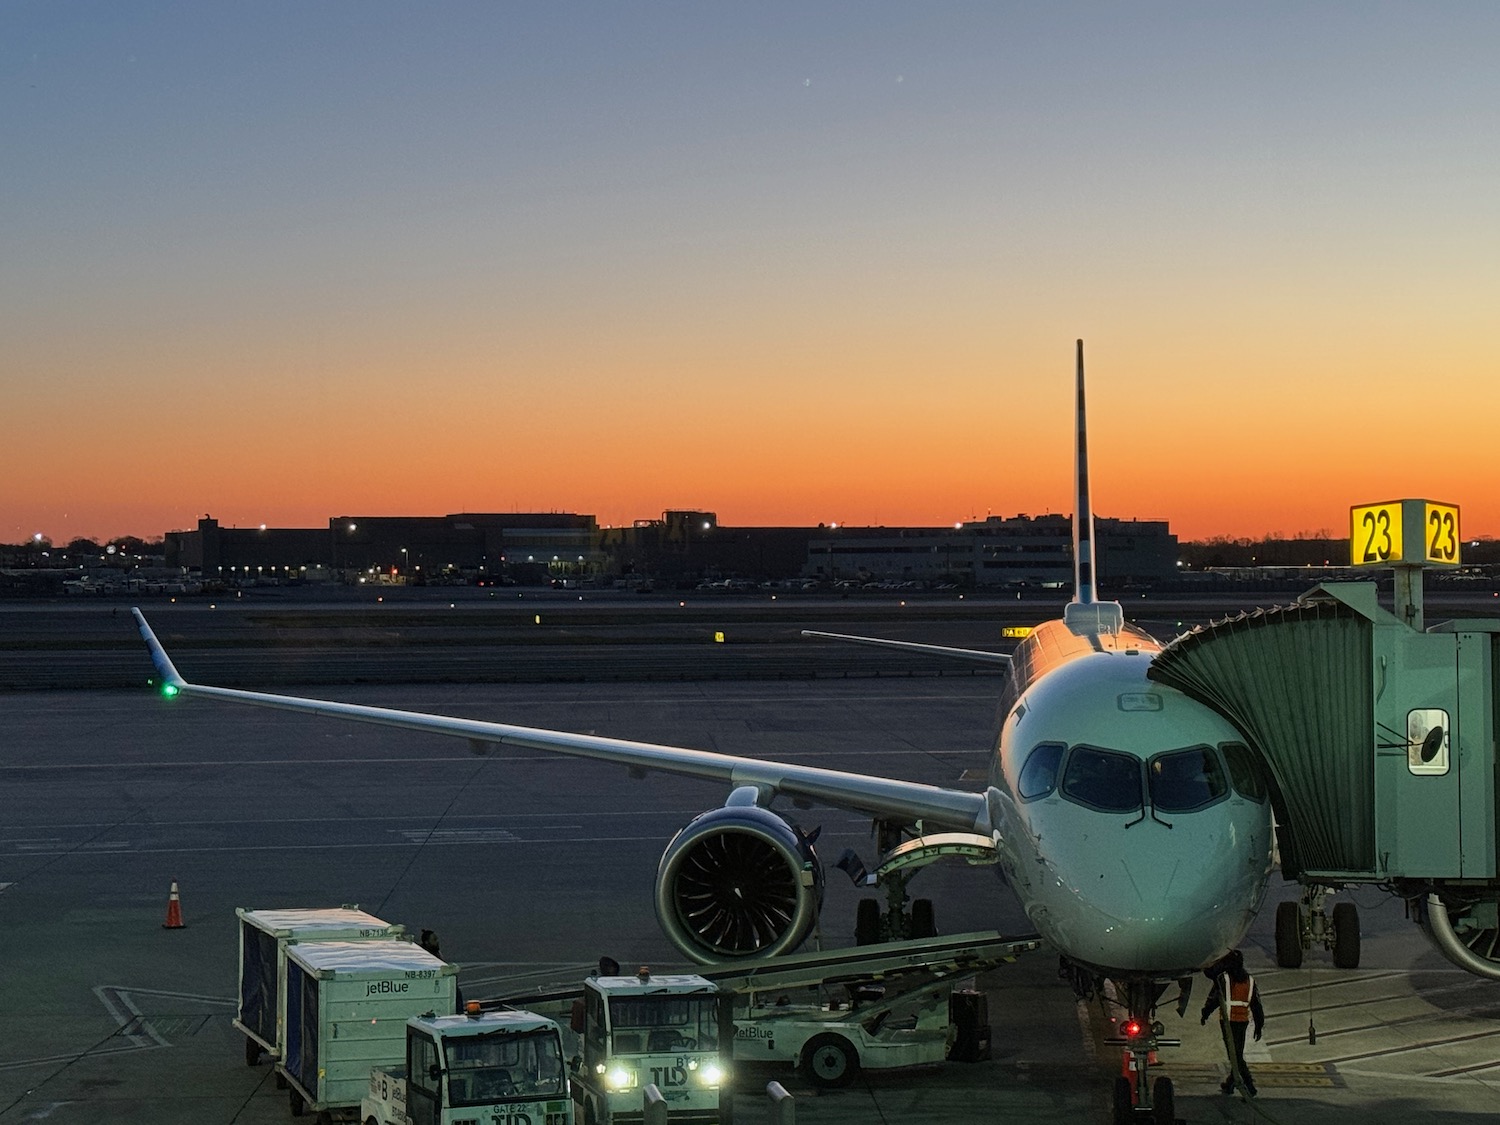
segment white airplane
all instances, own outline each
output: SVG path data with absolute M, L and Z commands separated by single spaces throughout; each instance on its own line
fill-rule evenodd
M 1237 729 L 1209 707 L 1146 677 L 1160 644 L 1125 621 L 1120 604 L 1095 599 L 1093 522 L 1088 483 L 1082 346 L 1077 342 L 1077 441 L 1074 536 L 1075 595 L 1061 619 L 1039 625 L 1010 655 L 836 634 L 813 635 L 1008 666 L 1000 703 L 1001 726 L 985 789 L 978 793 L 855 773 L 579 734 L 195 684 L 181 677 L 138 609 L 134 613 L 167 696 L 190 695 L 461 737 L 481 752 L 493 744 L 551 751 L 715 780 L 729 788 L 725 804 L 694 819 L 667 845 L 657 876 L 656 907 L 665 932 L 684 953 L 702 962 L 782 953 L 799 945 L 813 927 L 822 897 L 822 874 L 808 836 L 771 807 L 778 797 L 867 813 L 907 850 L 959 839 L 996 861 L 1041 936 L 1056 948 L 1081 994 L 1108 983 L 1125 1012 L 1120 1041 L 1136 1058 L 1136 1081 L 1116 1080 L 1115 1119 L 1175 1120 L 1170 1078 L 1147 1079 L 1153 1050 L 1171 1044 L 1154 1016 L 1166 989 L 1214 961 L 1241 942 L 1260 903 L 1272 868 L 1272 817 L 1263 777 Z

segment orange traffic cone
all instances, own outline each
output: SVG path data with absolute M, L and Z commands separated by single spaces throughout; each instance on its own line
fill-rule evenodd
M 179 893 L 177 881 L 173 881 L 170 889 L 166 917 L 162 927 L 169 929 L 184 928 L 184 923 L 182 919 Z

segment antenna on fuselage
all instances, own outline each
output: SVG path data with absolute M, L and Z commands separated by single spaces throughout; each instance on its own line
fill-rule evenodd
M 1089 484 L 1083 343 L 1081 339 L 1076 342 L 1076 408 L 1075 501 L 1072 531 L 1074 568 L 1074 599 L 1065 607 L 1064 621 L 1073 632 L 1080 634 L 1119 633 L 1123 625 L 1123 610 L 1118 602 L 1096 602 L 1094 534 L 1093 517 Z

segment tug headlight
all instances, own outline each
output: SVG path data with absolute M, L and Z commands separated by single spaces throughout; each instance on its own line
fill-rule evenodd
M 605 1077 L 606 1084 L 613 1090 L 623 1090 L 633 1087 L 636 1083 L 636 1074 L 620 1066 L 613 1066 L 608 1071 Z
M 698 1075 L 703 1084 L 711 1087 L 720 1085 L 724 1078 L 724 1071 L 718 1063 L 709 1062 L 698 1068 Z

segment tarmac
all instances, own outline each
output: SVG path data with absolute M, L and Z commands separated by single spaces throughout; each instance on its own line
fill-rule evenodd
M 437 930 L 468 996 L 499 995 L 579 980 L 602 954 L 663 969 L 686 967 L 658 930 L 650 903 L 655 864 L 672 833 L 724 795 L 704 783 L 526 752 L 479 758 L 452 740 L 193 700 L 164 700 L 147 691 L 50 690 L 5 693 L 0 768 L 0 1122 L 281 1123 L 289 1108 L 267 1065 L 245 1066 L 242 1035 L 233 1029 L 237 944 L 234 908 L 356 904 L 388 920 Z M 1248 1104 L 1217 1092 L 1225 1067 L 1219 1034 L 1195 1019 L 1207 984 L 1201 980 L 1185 1020 L 1163 1009 L 1161 1019 L 1184 1046 L 1162 1052 L 1162 1072 L 1175 1079 L 1178 1119 L 1194 1122 L 1489 1122 L 1500 1108 L 1500 986 L 1452 969 L 1404 917 L 1403 904 L 1372 889 L 1357 891 L 1365 941 L 1360 969 L 1340 972 L 1316 949 L 1298 972 L 1276 971 L 1271 956 L 1273 903 L 1295 891 L 1275 886 L 1244 948 L 1267 1003 L 1267 1034 L 1250 1052 L 1261 1096 Z M 872 679 L 320 686 L 325 697 L 601 733 L 884 774 L 941 784 L 979 784 L 994 722 L 994 678 L 918 676 Z M 819 1093 L 788 1070 L 738 1076 L 736 1125 L 770 1121 L 761 1086 L 773 1078 L 792 1090 L 800 1123 L 1106 1122 L 1119 1054 L 1101 1043 L 1109 1025 L 1101 1000 L 1082 1004 L 1056 976 L 1056 958 L 1044 949 L 986 976 L 994 1054 L 988 1062 L 863 1075 L 848 1089 Z M 992 870 L 954 862 L 923 871 L 912 890 L 935 901 L 940 930 L 1026 932 L 1025 918 Z M 797 812 L 804 826 L 823 825 L 819 849 L 826 861 L 848 846 L 870 855 L 869 822 L 833 810 Z M 820 930 L 825 946 L 851 943 L 857 892 L 832 871 Z M 180 883 L 184 928 L 163 929 L 169 885 Z M 177 661 L 189 678 L 201 674 L 190 652 Z

